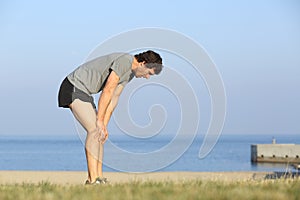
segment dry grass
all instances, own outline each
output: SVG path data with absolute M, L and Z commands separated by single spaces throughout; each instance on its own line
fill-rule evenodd
M 40 199 L 50 200 L 55 199 L 127 199 L 141 199 L 145 200 L 160 199 L 211 199 L 228 199 L 232 200 L 249 199 L 269 199 L 271 200 L 300 199 L 300 179 L 276 179 L 277 180 L 243 181 L 232 182 L 212 181 L 197 181 L 197 180 L 178 183 L 170 181 L 164 182 L 139 182 L 123 183 L 111 185 L 92 186 L 78 185 L 69 185 L 65 186 L 52 184 L 48 182 L 44 182 L 37 184 L 22 184 L 0 185 L 0 200 L 31 199 L 31 200 Z

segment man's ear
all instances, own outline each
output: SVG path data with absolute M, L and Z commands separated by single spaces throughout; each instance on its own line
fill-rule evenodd
M 144 61 L 143 62 L 139 62 L 139 65 L 143 65 L 147 62 Z

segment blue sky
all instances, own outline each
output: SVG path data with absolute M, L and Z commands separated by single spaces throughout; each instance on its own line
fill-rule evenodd
M 112 36 L 128 30 L 146 27 L 156 27 L 169 29 L 177 31 L 190 37 L 204 47 L 217 66 L 224 82 L 227 98 L 227 114 L 223 134 L 300 134 L 300 96 L 299 91 L 300 79 L 300 4 L 298 0 L 234 1 L 161 1 L 155 0 L 147 1 L 13 1 L 0 1 L 0 55 L 1 67 L 0 80 L 1 98 L 0 111 L 1 129 L 0 134 L 29 135 L 42 134 L 75 134 L 73 119 L 69 111 L 57 108 L 57 93 L 59 85 L 63 78 L 85 60 L 88 54 L 99 44 Z M 176 66 L 172 60 L 165 60 L 166 65 Z

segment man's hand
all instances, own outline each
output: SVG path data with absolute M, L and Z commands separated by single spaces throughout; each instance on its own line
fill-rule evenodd
M 109 135 L 107 130 L 106 128 L 101 137 L 101 141 L 100 141 L 103 145 L 105 143 L 108 138 L 108 134 Z
M 108 137 L 108 132 L 106 127 L 103 122 L 104 121 L 98 120 L 97 120 L 96 124 L 97 134 L 95 136 L 96 138 L 94 139 L 98 139 L 98 141 L 102 143 L 103 144 L 104 144 Z

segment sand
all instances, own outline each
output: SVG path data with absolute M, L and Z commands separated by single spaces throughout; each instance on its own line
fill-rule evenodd
M 129 183 L 134 181 L 138 181 L 142 182 L 147 181 L 161 182 L 166 181 L 170 181 L 179 182 L 192 180 L 213 181 L 244 181 L 256 179 L 262 179 L 269 173 L 263 172 L 162 172 L 140 173 L 132 173 L 110 172 L 106 172 L 103 176 L 107 177 L 111 184 L 125 183 Z M 0 171 L 0 184 L 31 183 L 36 184 L 45 181 L 55 184 L 71 185 L 84 184 L 87 177 L 87 172 L 79 171 Z

